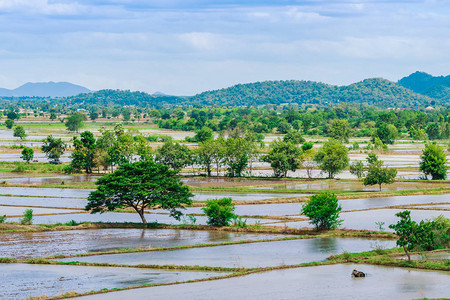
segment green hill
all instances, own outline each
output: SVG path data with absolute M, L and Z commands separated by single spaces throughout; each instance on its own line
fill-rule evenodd
M 322 83 L 307 81 L 269 81 L 246 84 L 239 84 L 228 88 L 212 91 L 203 92 L 188 99 L 189 102 L 195 105 L 228 105 L 232 106 L 241 105 L 256 105 L 289 103 L 326 105 L 326 103 L 348 102 L 353 103 L 365 103 L 385 108 L 390 107 L 406 107 L 414 105 L 417 102 L 424 104 L 428 103 L 432 100 L 427 97 L 413 92 L 393 82 L 379 78 L 372 78 L 346 86 L 335 86 Z
M 433 76 L 424 72 L 418 71 L 406 77 L 405 77 L 398 81 L 399 84 L 415 92 L 434 98 L 446 101 L 447 103 L 450 99 L 450 76 Z

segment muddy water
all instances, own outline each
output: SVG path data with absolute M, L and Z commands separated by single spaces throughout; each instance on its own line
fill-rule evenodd
M 287 182 L 284 184 L 274 186 L 262 187 L 258 187 L 253 189 L 267 189 L 272 190 L 283 189 L 306 190 L 347 190 L 370 191 L 378 191 L 380 187 L 376 186 L 365 186 L 360 182 L 331 181 L 321 181 L 317 182 L 293 183 Z M 381 190 L 411 190 L 415 189 L 436 188 L 441 188 L 448 187 L 448 184 L 444 183 L 420 182 L 398 182 L 388 185 L 383 185 Z
M 377 210 L 363 211 L 340 213 L 340 218 L 344 220 L 340 228 L 374 230 L 379 230 L 379 226 L 374 223 L 379 222 L 384 222 L 383 229 L 385 231 L 394 231 L 387 226 L 397 223 L 399 219 L 395 214 L 404 210 L 398 209 L 381 209 Z M 450 219 L 450 211 L 420 210 L 411 210 L 411 218 L 416 222 L 438 216 L 441 214 Z M 299 222 L 286 222 L 275 224 L 277 226 L 284 226 L 296 228 L 309 227 L 314 227 L 307 221 L 301 221 Z
M 388 206 L 400 205 L 433 203 L 450 202 L 450 195 L 431 195 L 409 196 L 400 196 L 380 198 L 370 198 L 356 199 L 340 200 L 339 203 L 344 211 L 347 210 L 353 210 L 375 208 L 380 208 Z M 262 216 L 276 216 L 299 215 L 303 203 L 277 203 L 275 204 L 241 205 L 236 205 L 235 212 L 237 215 Z M 186 209 L 186 213 L 203 213 L 202 208 L 198 207 L 191 207 Z M 439 205 L 435 207 L 446 207 L 449 205 Z M 155 210 L 159 212 L 163 210 Z
M 359 252 L 371 250 L 378 246 L 386 248 L 391 248 L 395 246 L 395 241 L 383 241 L 363 239 L 321 238 L 255 243 L 203 248 L 197 248 L 169 251 L 105 255 L 62 259 L 67 262 L 77 260 L 85 262 L 103 262 L 134 265 L 141 264 L 161 264 L 190 265 L 232 267 L 257 267 L 276 266 L 288 264 L 296 264 L 305 262 L 320 261 L 324 260 L 332 254 L 337 254 L 345 251 L 352 252 Z
M 27 177 L 5 178 L 6 179 L 0 178 L 0 182 L 6 181 L 9 184 L 33 184 L 37 185 L 44 184 L 59 184 L 63 181 L 66 183 L 95 182 L 100 176 L 78 175 L 80 176 L 59 176 L 37 177 Z
M 71 255 L 82 253 L 113 250 L 124 248 L 144 248 L 171 247 L 185 245 L 211 243 L 228 242 L 240 240 L 252 240 L 271 239 L 283 237 L 286 235 L 264 234 L 245 234 L 217 231 L 197 231 L 162 229 L 100 229 L 96 230 L 82 230 L 62 231 L 15 233 L 0 233 L 0 257 L 30 258 L 43 257 L 59 254 Z
M 80 213 L 59 215 L 37 216 L 33 217 L 33 224 L 47 224 L 66 223 L 73 220 L 79 223 L 84 222 L 101 222 L 122 223 L 126 222 L 141 223 L 142 221 L 137 213 L 121 213 L 107 212 L 102 214 L 98 214 Z M 145 215 L 147 222 L 154 222 L 166 224 L 190 224 L 189 218 L 185 217 L 178 221 L 168 215 L 146 213 Z M 255 219 L 247 218 L 247 224 L 254 224 L 257 222 L 262 223 L 273 222 L 273 220 Z M 203 216 L 196 216 L 196 224 L 205 225 L 207 221 L 207 217 Z M 19 222 L 21 218 L 8 218 L 7 222 Z
M 298 197 L 309 196 L 309 194 L 279 194 L 275 193 L 271 194 L 244 193 L 226 193 L 204 192 L 195 192 L 194 194 L 193 201 L 206 201 L 206 200 L 222 198 L 227 197 L 231 197 L 233 201 L 254 201 L 270 199 L 279 198 L 289 198 Z
M 425 298 L 442 298 L 449 297 L 449 287 L 450 274 L 443 272 L 438 272 L 379 266 L 342 264 L 337 265 L 309 267 L 280 270 L 253 274 L 247 276 L 227 279 L 170 286 L 155 287 L 88 296 L 80 299 L 106 299 L 110 300 L 121 299 L 144 299 L 148 294 L 157 299 L 176 299 L 182 294 L 184 299 L 319 299 L 395 299 L 399 300 Z M 355 267 L 367 273 L 369 277 L 361 278 L 353 278 L 349 275 Z
M 147 269 L 89 267 L 81 266 L 37 265 L 25 264 L 0 264 L 1 271 L 0 278 L 2 285 L 0 292 L 0 299 L 20 299 L 27 298 L 32 296 L 36 297 L 41 295 L 54 296 L 65 292 L 76 291 L 81 293 L 104 288 L 122 288 L 147 284 L 164 283 L 197 279 L 221 275 L 226 275 L 223 273 L 207 272 L 188 272 Z

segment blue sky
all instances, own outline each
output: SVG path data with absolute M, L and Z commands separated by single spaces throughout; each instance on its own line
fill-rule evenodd
M 436 75 L 448 75 L 450 68 L 450 0 L 408 1 L 297 1 L 291 0 L 267 1 L 127 0 L 0 0 L 0 87 L 14 88 L 26 82 L 67 81 L 85 86 L 94 90 L 106 88 L 138 90 L 150 92 L 160 91 L 177 95 L 191 95 L 202 91 L 226 87 L 234 84 L 268 80 L 311 80 L 340 85 L 352 83 L 371 77 L 382 77 L 395 81 L 417 70 L 421 70 Z

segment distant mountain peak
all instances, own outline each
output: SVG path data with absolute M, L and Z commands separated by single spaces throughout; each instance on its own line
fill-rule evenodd
M 409 89 L 415 92 L 435 98 L 439 99 L 446 100 L 450 99 L 450 93 L 449 95 L 450 85 L 450 75 L 446 76 L 434 76 L 422 71 L 417 71 L 399 80 L 398 83 L 404 87 Z
M 28 82 L 15 89 L 4 89 L 0 88 L 0 96 L 9 97 L 68 97 L 76 95 L 82 93 L 90 93 L 91 91 L 83 86 L 77 85 L 67 82 L 56 82 L 51 81 L 47 82 Z

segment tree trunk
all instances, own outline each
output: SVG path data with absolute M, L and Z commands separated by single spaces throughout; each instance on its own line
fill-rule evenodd
M 144 209 L 140 210 L 136 208 L 135 209 L 138 213 L 141 218 L 141 219 L 144 225 L 145 224 L 147 223 L 147 222 L 144 215 L 144 210 L 142 210 Z
M 407 250 L 405 246 L 403 246 L 403 248 L 405 252 L 405 254 L 406 254 L 408 258 L 408 262 L 411 262 L 411 258 L 410 255 Z
M 382 184 L 379 184 L 379 189 L 381 192 L 382 188 Z

